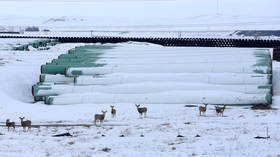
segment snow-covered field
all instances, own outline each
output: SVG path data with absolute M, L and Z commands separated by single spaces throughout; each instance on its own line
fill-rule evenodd
M 216 116 L 212 105 L 204 116 L 199 117 L 197 108 L 186 108 L 183 104 L 173 105 L 147 105 L 148 109 L 148 113 L 147 118 L 139 119 L 134 104 L 119 104 L 116 106 L 117 112 L 117 118 L 113 119 L 108 115 L 104 124 L 109 124 L 101 127 L 44 127 L 32 129 L 31 133 L 24 133 L 21 128 L 16 128 L 16 132 L 7 132 L 6 128 L 1 128 L 1 132 L 5 134 L 0 136 L 0 140 L 1 148 L 0 152 L 1 156 L 78 156 L 82 157 L 87 156 L 138 156 L 212 156 L 279 156 L 279 142 L 280 138 L 278 133 L 279 129 L 279 110 L 265 111 L 253 111 L 247 108 L 235 107 L 228 107 L 225 112 L 225 117 Z M 62 123 L 91 123 L 93 118 L 93 113 L 99 112 L 99 109 L 109 109 L 109 105 L 102 105 L 98 106 L 88 105 L 80 105 L 76 107 L 63 107 L 64 109 L 59 109 L 61 112 L 60 118 L 67 112 L 72 112 L 71 121 L 62 121 Z M 47 123 L 46 121 L 55 122 L 47 119 L 55 119 L 57 113 L 58 107 L 54 107 L 52 112 L 47 115 L 40 115 L 46 119 L 40 123 Z M 50 137 L 53 135 L 68 132 L 75 136 L 71 137 Z M 255 139 L 254 136 L 266 136 L 266 130 L 268 126 L 270 139 Z M 110 148 L 109 153 L 101 150 L 105 148 Z M 39 122 L 32 117 L 34 122 L 38 124 Z M 114 124 L 119 124 L 123 126 L 114 126 Z M 176 137 L 181 134 L 185 137 Z M 118 137 L 123 134 L 125 137 Z M 194 137 L 197 135 L 201 137 Z
M 110 104 L 81 104 L 61 106 L 57 105 L 48 106 L 41 103 L 32 103 L 31 86 L 38 82 L 41 65 L 74 47 L 82 44 L 59 44 L 46 51 L 0 51 L 1 62 L 5 62 L 0 67 L 1 76 L 0 79 L 0 116 L 0 123 L 3 127 L 0 127 L 0 133 L 5 134 L 0 136 L 0 156 L 116 156 L 224 156 L 279 156 L 280 137 L 278 133 L 280 128 L 279 117 L 280 87 L 276 80 L 280 79 L 280 64 L 276 62 L 273 63 L 274 85 L 273 107 L 278 110 L 251 110 L 250 107 L 230 106 L 226 108 L 223 117 L 217 116 L 213 106 L 209 106 L 205 116 L 199 116 L 198 107 L 185 107 L 185 104 L 144 104 L 148 109 L 147 118 L 139 118 L 135 105 L 130 103 L 114 104 L 117 111 L 117 118 L 111 118 L 110 111 Z M 93 124 L 94 114 L 101 113 L 101 110 L 108 110 L 105 120 L 104 125 L 85 127 L 80 126 L 66 127 L 48 127 L 32 128 L 32 132 L 23 132 L 21 127 L 16 127 L 16 131 L 12 131 L 8 132 L 4 122 L 8 118 L 20 125 L 18 117 L 23 116 L 31 120 L 34 125 L 59 124 Z M 67 132 L 71 133 L 74 137 L 51 137 L 53 135 Z M 255 139 L 256 136 L 266 136 L 266 131 L 268 127 L 270 139 Z M 185 137 L 176 137 L 180 135 Z M 197 135 L 201 137 L 194 137 Z
M 34 103 L 31 91 L 31 86 L 39 81 L 40 66 L 50 61 L 70 49 L 83 44 L 59 44 L 46 51 L 13 51 L 7 50 L 14 44 L 28 42 L 30 41 L 1 39 L 0 44 L 0 140 L 0 157 L 16 157 L 61 156 L 70 157 L 110 156 L 118 157 L 133 156 L 137 157 L 164 156 L 245 156 L 280 157 L 280 151 L 280 124 L 279 120 L 280 116 L 279 106 L 280 102 L 280 63 L 273 61 L 273 87 L 274 93 L 272 106 L 275 110 L 251 110 L 249 106 L 227 106 L 223 116 L 217 116 L 213 106 L 209 105 L 205 116 L 199 116 L 198 107 L 185 107 L 186 104 L 144 104 L 148 109 L 147 118 L 139 118 L 135 105 L 130 103 L 114 104 L 117 111 L 117 118 L 111 118 L 110 111 L 110 104 L 94 104 L 54 105 L 46 106 L 42 102 Z M 39 0 L 0 0 L 0 30 L 22 29 L 28 26 L 38 26 L 42 29 L 49 29 L 58 35 L 81 36 L 100 35 L 99 32 L 93 33 L 91 31 L 122 31 L 120 32 L 108 32 L 109 35 L 116 34 L 121 36 L 200 37 L 220 37 L 229 36 L 233 31 L 246 29 L 255 30 L 278 30 L 280 25 L 279 0 L 162 0 L 51 0 L 47 1 Z M 22 127 L 16 127 L 15 131 L 8 132 L 4 122 L 8 118 L 20 126 L 19 116 L 24 116 L 32 121 L 32 125 L 41 125 L 41 128 L 32 128 L 32 132 L 23 132 Z M 104 125 L 87 127 L 93 124 L 94 114 L 101 113 L 101 110 L 107 110 Z M 52 137 L 52 135 L 70 132 L 73 137 Z M 267 128 L 270 139 L 255 139 L 256 136 L 267 136 Z M 58 126 L 63 124 L 83 124 L 86 126 Z M 151 33 L 141 31 L 167 31 L 163 32 Z M 40 32 L 40 35 L 53 35 L 50 33 Z M 178 31 L 187 31 L 180 35 Z M 47 127 L 45 125 L 57 125 Z M 180 134 L 184 137 L 176 137 Z
M 215 0 L 175 0 L 133 0 L 129 1 L 125 0 L 91 0 L 60 0 L 56 1 L 28 0 L 0 0 L 0 31 L 19 31 L 23 30 L 27 27 L 36 26 L 40 28 L 41 32 L 26 32 L 21 35 L 56 36 L 81 36 L 85 37 L 98 36 L 144 37 L 202 37 L 235 38 L 240 37 L 233 33 L 237 30 L 279 30 L 280 22 L 280 17 L 278 11 L 279 1 L 277 0 Z M 258 37 L 259 38 L 279 39 L 280 37 L 270 36 Z M 44 32 L 41 30 L 48 30 L 51 32 Z M 256 37 L 246 37 L 250 39 Z
M 13 47 L 20 45 L 29 44 L 27 43 L 33 42 L 38 39 L 27 39 L 29 38 L 23 39 L 16 39 L 18 40 L 7 38 L 1 38 L 0 41 L 0 51 L 5 50 L 12 50 Z
M 60 0 L 56 1 L 28 0 L 2 0 L 0 3 L 0 25 L 7 26 L 40 26 L 57 30 L 187 30 L 214 30 L 269 29 L 278 29 L 280 24 L 278 10 L 279 0 L 226 0 L 206 0 L 154 0 L 148 1 L 134 0 L 130 1 L 124 0 L 116 0 L 118 1 L 106 0 L 102 1 L 98 0 L 88 1 L 90 0 Z

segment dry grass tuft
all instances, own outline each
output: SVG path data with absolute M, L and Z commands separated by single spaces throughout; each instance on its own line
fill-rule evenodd
M 276 108 L 272 108 L 271 105 L 255 105 L 250 108 L 253 110 L 278 110 Z
M 106 147 L 101 150 L 105 152 L 110 152 L 111 150 L 112 149 Z
M 72 145 L 76 142 L 72 141 L 67 143 L 70 145 Z

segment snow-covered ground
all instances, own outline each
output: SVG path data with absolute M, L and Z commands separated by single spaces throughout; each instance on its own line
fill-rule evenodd
M 27 39 L 29 38 L 18 39 L 14 40 L 16 39 L 4 38 L 0 38 L 0 51 L 3 50 L 11 50 L 13 47 L 26 44 L 36 41 L 38 39 Z
M 109 124 L 99 127 L 41 127 L 40 129 L 34 128 L 31 133 L 24 133 L 21 128 L 16 128 L 16 132 L 7 132 L 6 128 L 1 128 L 1 132 L 5 134 L 0 136 L 0 140 L 1 148 L 0 152 L 1 156 L 78 156 L 82 157 L 87 156 L 134 156 L 138 157 L 143 156 L 230 156 L 279 156 L 279 142 L 280 138 L 278 133 L 279 129 L 279 110 L 263 111 L 253 111 L 247 108 L 235 107 L 228 107 L 225 112 L 225 117 L 216 116 L 212 105 L 204 116 L 199 117 L 197 108 L 186 108 L 183 104 L 173 105 L 145 105 L 149 108 L 147 118 L 139 118 L 136 108 L 133 104 L 119 104 L 116 106 L 117 112 L 117 117 L 113 120 L 108 113 L 104 124 Z M 55 122 L 50 120 L 60 111 L 60 117 L 66 113 L 72 112 L 71 120 L 76 119 L 75 123 L 92 123 L 93 113 L 100 112 L 100 109 L 109 109 L 109 105 L 80 105 L 76 107 L 64 106 L 62 110 L 57 107 L 47 115 L 42 114 L 46 121 Z M 52 135 L 69 132 L 75 137 L 51 137 Z M 270 139 L 255 139 L 256 136 L 266 136 L 266 130 L 268 126 Z M 106 152 L 101 150 L 109 147 L 112 151 Z M 34 118 L 29 116 L 36 124 L 40 123 Z M 74 121 L 59 121 L 62 123 L 72 122 Z M 180 134 L 185 137 L 176 137 Z M 114 124 L 119 124 L 122 126 L 114 126 Z M 118 137 L 123 134 L 125 137 Z M 194 137 L 199 134 L 201 137 Z M 14 119 L 18 123 L 18 119 Z
M 19 116 L 24 116 L 28 119 L 32 120 L 32 124 L 36 125 L 53 124 L 93 124 L 94 114 L 101 113 L 101 110 L 107 110 L 105 121 L 103 126 L 82 127 L 48 127 L 32 128 L 31 132 L 23 132 L 21 127 L 17 127 L 15 131 L 8 132 L 6 127 L 0 127 L 0 133 L 5 134 L 0 136 L 0 156 L 113 156 L 221 156 L 279 156 L 280 137 L 278 133 L 280 128 L 279 117 L 280 87 L 277 81 L 280 77 L 280 65 L 277 61 L 273 63 L 273 80 L 274 86 L 273 107 L 278 110 L 252 110 L 248 107 L 232 106 L 227 107 L 223 117 L 217 116 L 213 106 L 209 106 L 205 116 L 199 116 L 198 107 L 185 107 L 185 104 L 144 104 L 148 109 L 147 118 L 139 118 L 135 105 L 130 103 L 114 104 L 117 111 L 117 118 L 111 118 L 110 111 L 110 104 L 97 104 L 55 105 L 48 106 L 41 103 L 32 103 L 31 86 L 39 81 L 40 66 L 46 62 L 50 62 L 54 58 L 72 48 L 81 44 L 59 44 L 46 51 L 0 51 L 1 64 L 0 69 L 1 76 L 0 79 L 0 124 L 4 126 L 6 118 L 8 118 L 20 125 Z M 72 137 L 51 137 L 51 135 L 68 132 L 75 136 Z M 268 127 L 270 139 L 255 139 L 256 136 L 266 136 L 266 131 Z M 176 137 L 181 134 L 185 137 Z M 102 149 L 109 148 L 107 152 Z M 119 136 L 124 134 L 124 138 Z M 197 135 L 201 137 L 194 137 Z
M 246 29 L 255 30 L 267 30 L 269 29 L 278 30 L 280 25 L 278 9 L 279 4 L 278 0 L 223 0 L 167 0 L 134 0 L 130 1 L 124 0 L 103 0 L 60 0 L 56 1 L 30 0 L 2 0 L 0 3 L 0 25 L 8 27 L 11 26 L 23 27 L 30 26 L 37 26 L 53 30 L 65 31 L 70 30 L 82 31 L 87 30 L 145 30 L 190 31 L 229 30 L 242 30 Z
M 42 156 L 71 156 L 75 157 L 96 156 L 115 156 L 119 157 L 132 156 L 223 156 L 271 156 L 276 157 L 280 156 L 280 137 L 279 133 L 280 127 L 279 117 L 280 89 L 280 63 L 273 61 L 273 85 L 274 94 L 272 107 L 277 110 L 252 110 L 248 107 L 232 106 L 227 107 L 223 117 L 217 116 L 213 106 L 209 105 L 205 116 L 199 116 L 198 107 L 185 107 L 185 104 L 144 104 L 148 109 L 147 118 L 139 118 L 135 105 L 130 103 L 114 104 L 117 111 L 117 118 L 111 118 L 110 111 L 110 104 L 81 104 L 60 106 L 56 105 L 47 106 L 42 103 L 33 103 L 33 98 L 31 94 L 31 88 L 39 79 L 41 65 L 74 47 L 82 44 L 59 44 L 46 51 L 12 51 L 4 50 L 9 46 L 1 41 L 0 60 L 0 134 L 0 156 L 10 157 L 19 156 L 37 157 Z M 73 35 L 91 36 L 91 30 L 104 31 L 113 30 L 122 31 L 115 33 L 124 36 L 151 36 L 149 32 L 130 33 L 126 31 L 167 31 L 166 33 L 158 32 L 152 36 L 169 36 L 196 37 L 205 36 L 205 30 L 208 37 L 219 37 L 228 36 L 235 30 L 240 30 L 244 29 L 257 30 L 269 29 L 278 30 L 280 25 L 279 0 L 153 0 L 149 1 L 131 0 L 52 0 L 48 1 L 38 0 L 0 0 L 0 30 L 4 28 L 11 29 L 15 28 L 22 29 L 28 26 L 38 26 L 42 29 L 48 29 L 61 32 L 62 35 Z M 58 124 L 93 124 L 94 114 L 101 113 L 101 110 L 107 110 L 104 125 L 88 127 L 48 127 L 32 128 L 32 132 L 23 132 L 21 127 L 16 127 L 16 131 L 8 131 L 4 126 L 7 118 L 20 124 L 19 116 L 24 116 L 32 121 L 33 125 Z M 52 135 L 67 132 L 71 133 L 74 137 L 52 137 Z M 255 139 L 256 136 L 266 136 L 267 127 L 270 139 Z M 179 34 L 175 31 L 196 31 L 183 34 Z M 4 40 L 7 44 L 12 42 Z M 180 135 L 185 137 L 176 137 Z
M 0 0 L 0 31 L 19 31 L 23 30 L 27 27 L 36 26 L 43 30 L 50 30 L 50 32 L 25 32 L 24 35 L 57 36 L 81 36 L 85 37 L 96 36 L 111 36 L 134 37 L 215 37 L 227 37 L 236 38 L 235 30 L 279 30 L 280 22 L 280 16 L 278 12 L 279 0 L 211 0 L 173 0 L 133 0 L 129 1 L 125 0 L 91 0 L 60 0 L 56 1 L 30 0 Z M 264 38 L 274 39 L 277 37 L 268 36 Z

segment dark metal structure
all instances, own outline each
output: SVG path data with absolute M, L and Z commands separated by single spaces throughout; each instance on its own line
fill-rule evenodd
M 76 43 L 80 42 L 85 43 L 117 43 L 133 41 L 136 42 L 145 42 L 157 44 L 165 46 L 173 46 L 196 47 L 228 47 L 251 48 L 272 48 L 279 47 L 280 45 L 280 40 L 266 39 L 241 39 L 235 38 L 237 39 L 231 38 L 158 38 L 144 37 L 146 38 L 140 37 L 98 37 L 100 36 L 92 37 L 59 37 L 51 36 L 53 37 L 39 36 L 28 36 L 12 35 L 10 36 L 6 35 L 2 35 L 0 38 L 42 38 L 57 39 L 62 43 Z
M 277 47 L 273 49 L 273 60 L 280 61 L 280 47 Z

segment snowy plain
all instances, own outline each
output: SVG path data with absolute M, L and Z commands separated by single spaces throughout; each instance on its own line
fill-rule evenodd
M 216 30 L 269 29 L 277 30 L 280 24 L 278 10 L 278 0 L 225 0 L 206 0 L 154 0 L 148 1 L 134 0 L 130 1 L 124 0 L 106 0 L 102 1 L 98 0 L 60 0 L 56 1 L 30 0 L 0 0 L 0 25 L 5 26 L 28 26 L 32 25 L 49 27 L 57 29 L 80 30 L 132 30 L 192 30 Z
M 47 51 L 11 51 L 0 49 L 0 125 L 0 144 L 0 156 L 15 157 L 62 156 L 69 157 L 112 156 L 123 157 L 128 156 L 143 157 L 148 156 L 245 156 L 280 157 L 280 135 L 279 108 L 280 98 L 280 63 L 273 61 L 273 76 L 274 94 L 272 107 L 277 110 L 251 110 L 249 106 L 231 106 L 226 109 L 223 117 L 217 116 L 213 106 L 209 106 L 205 116 L 199 116 L 198 107 L 185 107 L 185 104 L 145 104 L 148 109 L 147 118 L 139 118 L 136 108 L 134 104 L 116 104 L 117 118 L 110 118 L 110 104 L 86 104 L 59 106 L 47 106 L 42 103 L 33 103 L 31 92 L 31 86 L 39 81 L 40 66 L 72 48 L 84 44 L 60 44 Z M 241 30 L 245 29 L 258 30 L 266 29 L 276 30 L 280 27 L 279 0 L 220 0 L 218 5 L 216 0 L 155 0 L 151 1 L 103 0 L 52 0 L 48 1 L 36 0 L 0 0 L 0 27 L 10 28 L 15 27 L 37 26 L 55 31 L 66 32 L 86 30 L 87 32 L 78 35 L 90 36 L 91 30 L 104 31 L 113 30 L 122 31 L 122 35 L 134 30 L 165 31 L 156 33 L 156 36 L 178 36 L 178 32 L 172 33 L 167 31 L 192 31 L 184 36 L 204 36 L 219 37 L 228 36 L 235 30 Z M 47 127 L 33 128 L 30 133 L 23 132 L 21 127 L 16 127 L 15 131 L 8 132 L 6 127 L 3 127 L 7 118 L 19 125 L 19 116 L 24 116 L 32 121 L 33 125 L 54 124 L 93 124 L 94 115 L 102 110 L 108 110 L 103 126 L 81 127 Z M 67 132 L 71 133 L 74 137 L 51 137 L 52 135 Z M 254 136 L 265 136 L 268 127 L 270 139 L 255 139 Z M 137 32 L 137 35 L 149 36 L 150 33 Z M 181 134 L 185 137 L 176 137 Z
M 280 25 L 280 17 L 278 11 L 278 0 L 205 0 L 152 0 L 148 1 L 144 0 L 133 0 L 129 1 L 125 0 L 91 0 L 60 0 L 56 1 L 30 0 L 0 0 L 0 30 L 4 28 L 10 30 L 14 30 L 23 29 L 28 26 L 37 26 L 42 30 L 47 28 L 51 32 L 29 33 L 28 32 L 24 35 L 68 36 L 83 36 L 87 37 L 94 36 L 116 36 L 129 37 L 133 36 L 142 37 L 234 37 L 234 30 L 278 30 Z M 272 36 L 268 38 L 276 38 Z
M 148 109 L 147 118 L 139 118 L 135 105 L 130 103 L 120 104 L 114 104 L 117 111 L 117 118 L 111 118 L 110 111 L 110 104 L 79 104 L 62 106 L 56 105 L 47 106 L 41 102 L 37 103 L 33 103 L 33 99 L 31 93 L 31 86 L 39 81 L 40 66 L 46 62 L 56 58 L 59 54 L 66 53 L 68 49 L 84 44 L 59 44 L 46 51 L 1 51 L 0 58 L 6 63 L 0 66 L 1 75 L 0 106 L 0 124 L 4 125 L 6 118 L 9 118 L 18 125 L 20 124 L 18 117 L 23 116 L 31 120 L 34 125 L 56 124 L 56 127 L 48 127 L 32 128 L 32 132 L 23 132 L 21 127 L 16 127 L 16 130 L 8 132 L 6 127 L 1 127 L 0 132 L 5 135 L 0 135 L 0 156 L 72 156 L 76 157 L 93 156 L 199 156 L 279 156 L 280 136 L 277 134 L 280 127 L 279 117 L 280 87 L 276 80 L 280 78 L 280 64 L 276 62 L 273 63 L 274 85 L 275 94 L 273 98 L 273 107 L 277 110 L 251 110 L 249 106 L 229 106 L 225 111 L 224 116 L 217 116 L 213 106 L 209 106 L 205 116 L 199 116 L 198 107 L 185 107 L 185 104 L 144 104 Z M 77 126 L 59 127 L 59 124 L 93 124 L 94 114 L 102 112 L 100 110 L 107 110 L 105 121 L 103 125 L 91 126 Z M 51 137 L 52 135 L 67 132 L 71 133 L 74 137 Z M 266 136 L 266 130 L 268 127 L 270 139 L 255 139 L 254 136 Z M 180 135 L 185 137 L 176 137 Z

